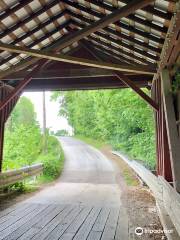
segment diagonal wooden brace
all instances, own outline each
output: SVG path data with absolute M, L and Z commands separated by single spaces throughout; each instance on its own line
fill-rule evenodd
M 135 92 L 145 101 L 153 108 L 154 108 L 157 112 L 159 108 L 156 102 L 144 92 L 132 81 L 125 75 L 119 72 L 116 72 L 116 76 L 123 82 L 128 86 Z
M 46 60 L 40 60 L 38 65 L 33 69 L 33 71 L 28 74 L 24 80 L 20 81 L 20 82 L 17 87 L 10 91 L 4 91 L 6 90 L 2 88 L 0 92 L 0 116 L 0 173 L 2 170 L 3 152 L 4 134 L 5 123 L 18 100 L 22 91 L 27 84 L 31 81 L 33 75 L 37 73 L 42 66 L 48 61 Z

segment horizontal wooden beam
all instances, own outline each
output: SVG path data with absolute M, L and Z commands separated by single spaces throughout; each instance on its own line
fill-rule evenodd
M 156 102 L 144 92 L 132 81 L 125 75 L 121 73 L 117 72 L 119 73 L 116 73 L 117 77 L 128 86 L 135 92 L 144 100 L 152 107 L 153 107 L 157 112 L 159 108 Z
M 38 58 L 35 58 L 29 57 L 27 58 L 22 60 L 18 63 L 13 66 L 13 68 L 9 68 L 5 70 L 0 72 L 0 79 L 5 78 L 3 77 L 9 76 L 13 73 L 21 70 L 24 69 L 28 68 L 36 64 L 38 60 Z M 59 39 L 58 39 L 49 46 L 44 47 L 43 49 L 47 51 L 55 52 L 58 51 L 58 47 L 57 43 L 59 42 Z M 67 52 L 67 55 L 70 55 L 77 50 L 79 50 L 79 45 L 76 45 L 78 46 L 72 48 L 72 49 Z
M 155 71 L 145 66 L 144 67 L 123 65 L 114 64 L 101 62 L 84 59 L 68 56 L 58 54 L 54 54 L 47 52 L 49 51 L 41 50 L 37 50 L 25 48 L 23 47 L 15 46 L 8 44 L 0 43 L 0 49 L 7 51 L 26 54 L 30 56 L 34 56 L 34 57 L 57 61 L 64 62 L 81 65 L 92 67 L 100 68 L 118 71 L 128 72 L 141 73 L 150 75 L 154 75 Z
M 54 79 L 58 78 L 59 79 L 72 78 L 95 77 L 112 76 L 115 74 L 112 74 L 109 70 L 94 68 L 89 68 L 91 67 L 85 68 L 70 68 L 70 66 L 74 66 L 68 64 L 67 66 L 63 66 L 63 64 L 59 64 L 59 69 L 45 69 L 40 71 L 34 75 L 33 74 L 33 79 Z M 14 80 L 15 81 L 19 81 L 23 80 L 25 76 L 28 72 L 23 70 L 23 71 L 13 74 L 13 76 L 11 76 L 1 79 L 4 81 Z
M 138 45 L 141 47 L 148 49 L 154 52 L 158 55 L 160 54 L 161 50 L 161 48 L 157 48 L 152 46 L 145 42 L 140 41 L 132 37 L 127 35 L 122 32 L 114 30 L 113 29 L 109 27 L 105 27 L 103 30 L 109 35 L 110 34 L 116 36 L 117 38 L 126 40 Z M 73 18 L 74 23 L 76 23 L 76 25 L 81 26 L 85 24 L 81 23 L 84 22 L 88 24 L 92 24 L 93 22 L 93 20 L 91 20 L 88 18 L 69 10 L 67 10 L 69 14 L 69 16 L 70 14 Z M 77 22 L 74 18 L 78 19 L 82 21 L 80 24 L 78 20 Z
M 120 20 L 121 18 L 125 17 L 139 9 L 140 9 L 148 5 L 152 2 L 155 2 L 152 0 L 133 0 L 128 3 L 128 4 L 121 8 L 95 22 L 88 26 L 83 29 L 82 29 L 77 32 L 71 34 L 67 36 L 64 40 L 60 41 L 59 46 L 60 49 L 62 49 L 72 44 L 77 41 L 81 40 L 82 38 L 86 37 L 95 32 L 99 30 L 104 28 L 110 24 Z
M 128 86 L 126 85 L 115 76 L 103 76 L 91 77 L 86 76 L 79 78 L 73 77 L 75 78 L 54 78 L 50 79 L 46 78 L 37 78 L 39 79 L 32 78 L 31 82 L 27 85 L 24 91 L 44 91 L 42 90 L 49 91 L 57 91 L 78 90 L 109 89 L 121 89 L 128 88 Z M 139 76 L 129 76 L 130 80 L 131 79 L 135 82 L 138 87 L 143 88 L 147 88 L 149 87 L 147 77 L 149 78 L 149 76 L 147 75 L 143 77 Z
M 153 99 L 146 94 L 141 90 L 139 86 L 136 85 L 135 81 L 131 81 L 129 77 L 119 72 L 115 72 L 113 71 L 111 72 L 115 74 L 114 75 L 118 77 L 121 81 L 122 82 L 129 87 L 135 92 L 144 100 L 152 107 L 157 111 L 159 108 L 158 106 Z M 99 56 L 94 53 L 93 52 L 93 48 L 92 50 L 89 46 L 89 49 L 86 43 L 84 43 L 84 46 L 95 56 L 97 60 L 101 60 L 101 58 L 99 58 Z
M 0 102 L 0 111 L 4 109 L 9 103 L 10 102 L 12 101 L 14 97 L 18 96 L 27 84 L 31 81 L 33 74 L 36 74 L 39 70 L 46 62 L 45 60 L 40 60 L 38 65 L 29 73 L 28 74 L 24 79 L 25 80 L 21 81 L 20 82 L 16 88 L 14 88 L 8 96 Z
M 52 36 L 53 34 L 58 33 L 63 29 L 67 27 L 68 27 L 71 22 L 71 20 L 68 20 L 64 22 L 65 23 L 59 25 L 58 27 L 47 33 L 41 37 L 34 41 L 30 44 L 29 43 L 28 48 L 31 48 L 35 46 Z M 15 53 L 5 59 L 0 61 L 0 63 L 1 65 L 6 63 L 13 59 L 14 58 L 18 56 L 18 55 L 19 54 Z M 12 43 L 11 44 L 19 43 L 18 39 Z M 25 37 L 23 36 L 27 34 L 25 34 L 21 37 Z M 62 14 L 61 16 L 63 16 Z

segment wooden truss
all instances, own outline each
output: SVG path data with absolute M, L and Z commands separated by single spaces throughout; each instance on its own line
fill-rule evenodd
M 0 121 L 0 161 L 2 158 L 2 149 L 4 129 L 4 124 L 11 110 L 18 99 L 19 95 L 22 90 L 31 80 L 34 73 L 38 71 L 37 61 L 53 61 L 85 66 L 97 69 L 96 75 L 97 81 L 100 79 L 101 74 L 105 74 L 108 82 L 109 78 L 119 80 L 121 86 L 125 84 L 132 89 L 151 106 L 155 111 L 155 115 L 157 131 L 157 151 L 158 161 L 157 172 L 167 180 L 172 181 L 176 190 L 180 192 L 179 155 L 178 151 L 179 147 L 176 123 L 175 110 L 170 91 L 171 84 L 168 69 L 172 72 L 174 63 L 179 63 L 179 51 L 180 2 L 175 3 L 168 0 L 168 7 L 163 11 L 157 8 L 151 0 L 135 0 L 131 1 L 125 0 L 118 1 L 121 5 L 115 4 L 116 1 L 112 1 L 112 5 L 105 2 L 94 0 L 83 1 L 83 5 L 79 1 L 63 0 L 61 1 L 53 0 L 31 13 L 24 19 L 19 19 L 16 24 L 4 28 L 0 33 L 0 38 L 3 39 L 0 43 L 0 50 L 12 53 L 1 60 L 0 64 L 3 71 L 0 72 L 0 79 L 2 79 L 3 83 L 0 89 L 1 94 L 0 105 L 1 120 Z M 75 42 L 78 47 L 83 44 L 88 52 L 92 48 L 91 54 L 95 57 L 94 60 L 67 55 L 62 55 L 66 47 L 71 49 Z M 6 44 L 3 38 L 14 34 L 17 29 L 24 28 L 30 21 L 35 20 L 44 12 L 49 16 L 45 21 L 39 21 L 35 27 L 23 32 L 22 34 L 12 39 L 11 44 Z M 22 1 L 4 10 L 0 17 L 1 21 L 22 8 L 26 7 L 32 0 Z M 154 75 L 154 80 L 152 86 L 152 94 L 154 90 L 154 96 L 150 97 L 141 90 L 139 86 L 144 86 L 141 78 L 145 76 L 152 79 Z M 21 78 L 15 89 L 10 89 L 4 86 L 4 81 L 8 83 L 9 79 L 13 80 L 11 75 L 15 72 L 18 77 L 18 73 Z M 54 15 L 49 13 L 60 1 L 63 6 L 59 12 Z M 11 62 L 21 54 L 29 56 L 12 66 Z M 76 77 L 84 77 L 86 80 L 88 73 L 92 74 L 89 70 L 83 73 L 70 72 Z M 22 70 L 30 67 L 34 69 L 25 79 Z M 154 16 L 161 18 L 163 24 L 159 26 L 158 22 L 149 20 Z M 56 24 L 55 28 L 49 31 L 45 28 L 51 24 Z M 134 75 L 143 84 L 138 86 L 133 79 Z M 63 36 L 53 39 L 52 36 L 64 31 Z M 34 39 L 31 43 L 23 44 L 28 37 Z M 40 29 L 45 33 L 39 37 L 35 37 Z M 136 11 L 140 9 L 145 12 L 144 17 Z M 60 24 L 56 22 L 63 16 L 65 20 Z M 48 39 L 50 39 L 49 44 L 45 45 L 41 44 Z M 42 80 L 39 84 L 43 86 L 44 82 Z M 173 9 L 177 9 L 173 16 Z M 62 73 L 58 73 L 60 79 Z M 38 50 L 33 49 L 38 46 Z M 41 76 L 41 73 L 35 76 Z
M 43 50 L 38 50 L 30 49 L 18 46 L 15 46 L 10 44 L 0 43 L 0 49 L 5 51 L 9 51 L 11 52 L 27 54 L 27 55 L 39 58 L 44 58 L 44 59 L 57 61 L 70 63 L 75 64 L 92 67 L 100 68 L 118 71 L 123 71 L 137 73 L 141 73 L 151 75 L 155 74 L 155 70 L 150 68 L 146 66 L 140 66 L 142 67 L 137 66 L 121 65 L 114 64 L 101 62 L 84 59 L 68 56 L 67 56 L 60 54 L 53 54 L 47 51 Z

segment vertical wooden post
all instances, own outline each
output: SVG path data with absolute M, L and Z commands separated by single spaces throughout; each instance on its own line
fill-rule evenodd
M 168 182 L 172 182 L 172 173 L 170 157 L 169 150 L 169 145 L 168 141 L 166 124 L 165 117 L 163 100 L 161 88 L 161 82 L 160 78 L 157 78 L 153 83 L 151 91 L 151 95 L 155 102 L 157 102 L 159 106 L 159 110 L 158 111 L 154 111 L 155 127 L 156 133 L 156 157 L 157 161 L 156 168 L 157 175 L 163 176 Z
M 161 73 L 162 90 L 165 114 L 166 123 L 168 139 L 170 154 L 171 163 L 172 171 L 174 186 L 179 193 L 180 191 L 180 144 L 176 122 L 175 111 L 172 94 L 171 82 L 169 72 L 167 69 L 163 69 Z
M 164 106 L 162 101 L 162 137 L 163 141 L 162 142 L 163 147 L 163 151 L 162 155 L 163 153 L 162 159 L 163 157 L 163 164 L 162 175 L 168 182 L 172 182 L 172 172 L 170 156 L 168 140 L 167 130 L 165 117 Z
M 3 151 L 4 135 L 4 130 L 5 122 L 4 124 L 5 113 L 4 109 L 2 110 L 0 110 L 0 172 L 2 171 L 2 167 L 3 155 Z M 0 92 L 0 102 L 2 102 L 5 95 L 5 93 L 3 88 L 1 85 Z
M 34 67 L 33 71 L 28 74 L 24 79 L 25 80 L 20 81 L 20 82 L 16 88 L 12 88 L 11 91 L 7 90 L 7 87 L 6 89 L 4 85 L 0 86 L 0 172 L 2 171 L 3 151 L 4 135 L 5 123 L 9 116 L 11 112 L 15 106 L 18 100 L 21 93 L 26 86 L 31 80 L 33 75 L 36 73 L 46 64 L 47 60 L 39 60 L 39 64 L 38 65 Z
M 4 125 L 5 125 L 1 120 L 0 123 L 1 121 L 0 128 L 0 173 L 2 171 L 2 167 L 3 155 L 3 150 L 4 136 Z

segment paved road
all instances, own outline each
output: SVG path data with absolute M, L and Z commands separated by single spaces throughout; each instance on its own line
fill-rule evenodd
M 53 186 L 47 187 L 26 201 L 4 211 L 0 212 L 0 240 L 77 240 L 128 240 L 128 230 L 129 224 L 125 209 L 121 206 L 120 197 L 120 191 L 116 181 L 116 170 L 110 161 L 102 153 L 90 146 L 80 141 L 68 137 L 60 138 L 65 154 L 65 165 L 63 173 Z
M 101 152 L 90 146 L 78 140 L 74 139 L 70 137 L 62 137 L 60 140 L 65 153 L 65 164 L 63 173 L 55 184 L 38 193 L 27 201 L 38 203 L 73 204 L 78 204 L 98 206 L 109 206 L 116 207 L 121 205 L 120 196 L 120 190 L 117 184 L 116 179 L 116 170 L 111 161 L 104 156 Z

